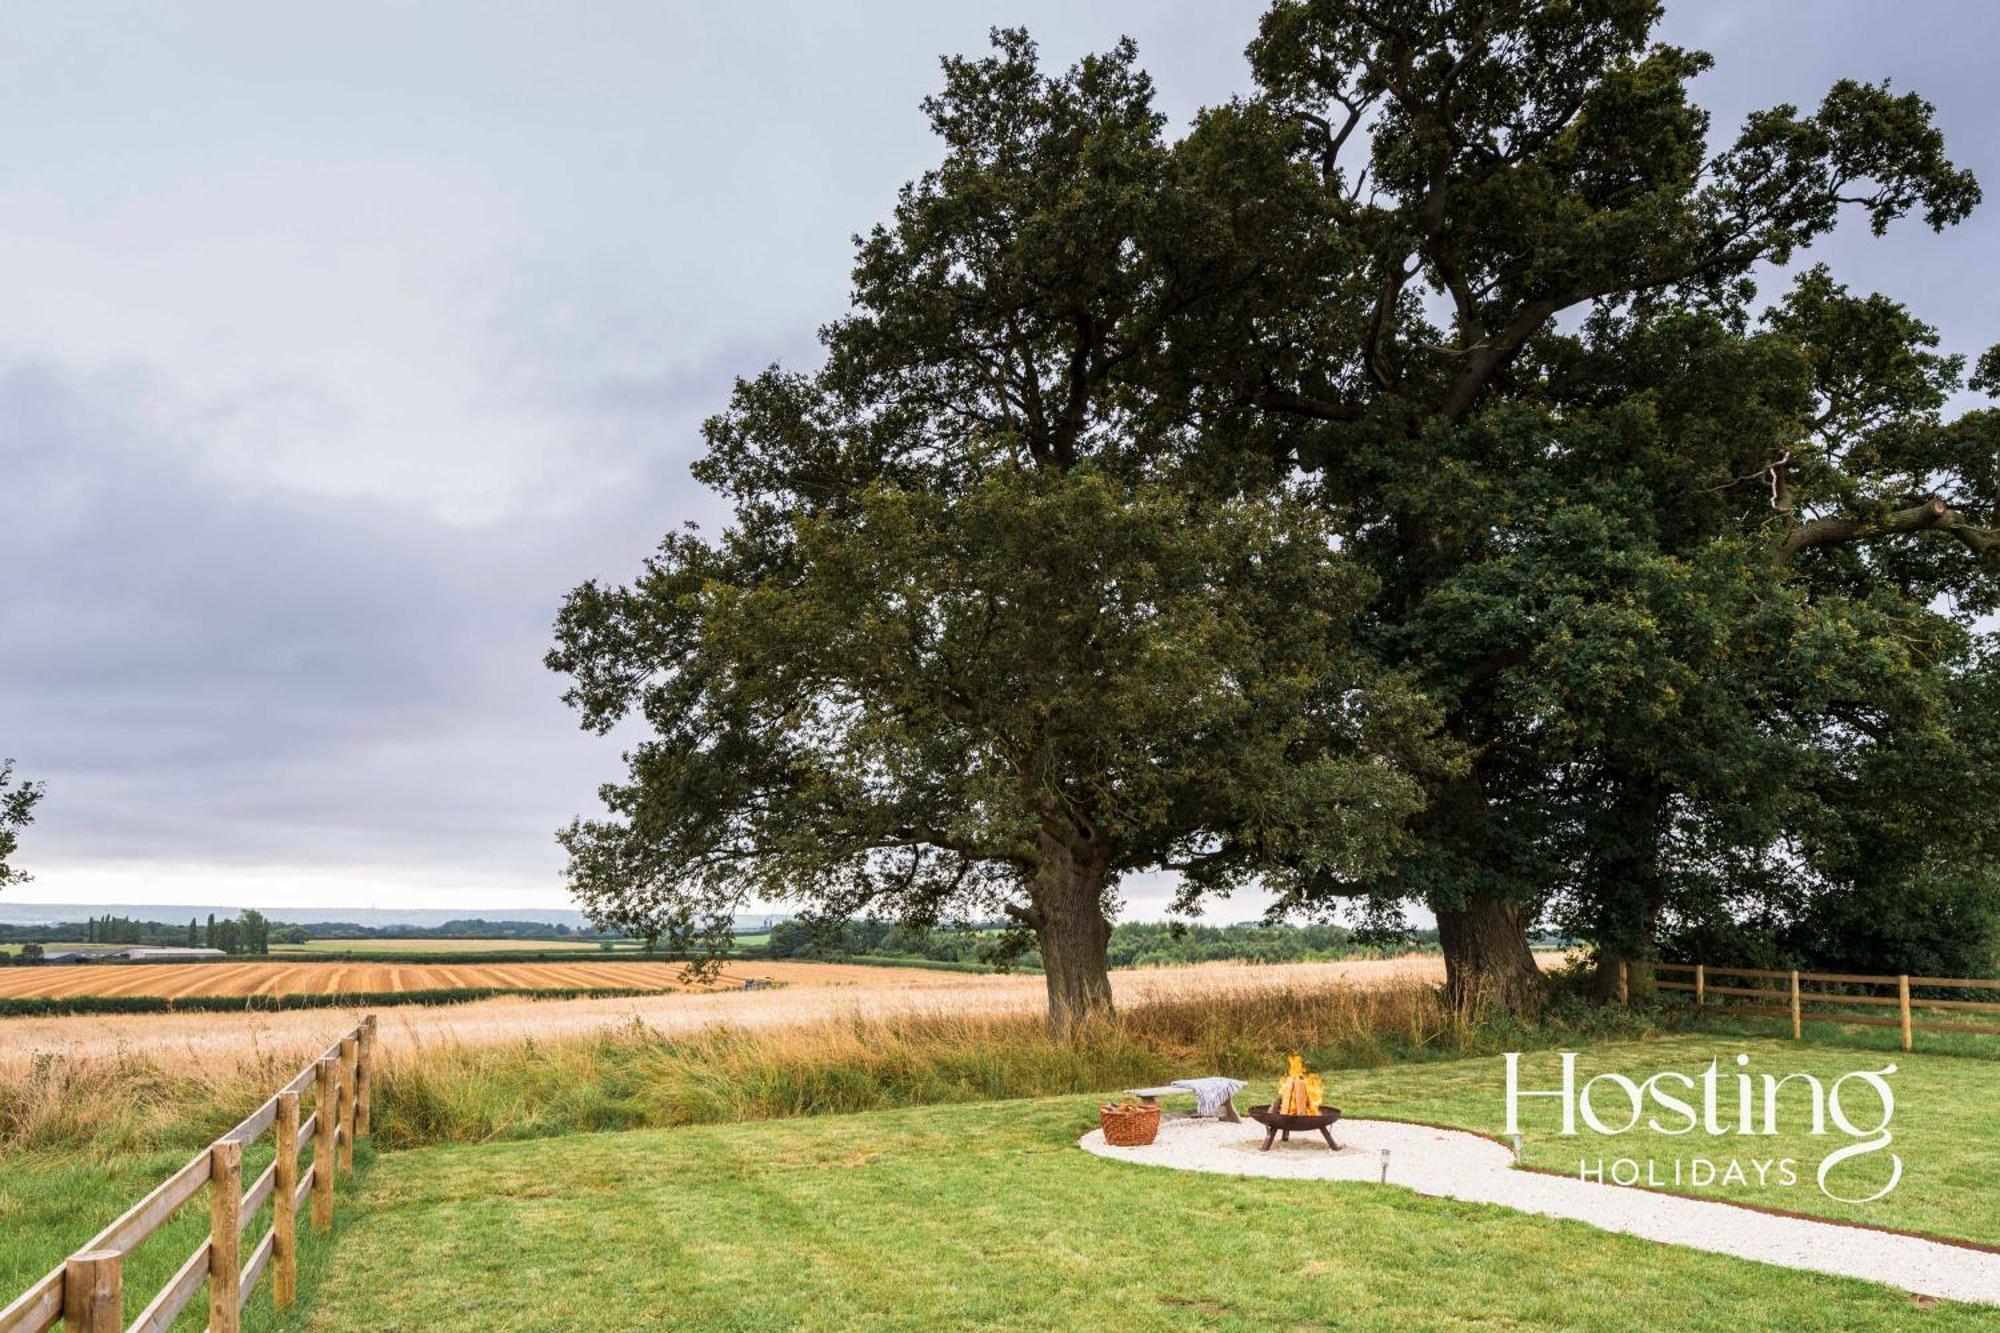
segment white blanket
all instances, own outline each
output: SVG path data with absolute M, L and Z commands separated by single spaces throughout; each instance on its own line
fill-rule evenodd
M 1245 1082 L 1225 1077 L 1213 1076 L 1201 1078 L 1175 1080 L 1171 1086 L 1191 1091 L 1196 1099 L 1196 1114 L 1202 1116 L 1216 1116 L 1236 1093 L 1246 1086 Z

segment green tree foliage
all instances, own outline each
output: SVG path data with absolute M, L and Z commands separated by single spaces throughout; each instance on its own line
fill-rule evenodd
M 1362 953 L 1351 932 L 1336 925 L 1291 926 L 1239 924 L 1221 927 L 1175 922 L 1119 922 L 1111 930 L 1106 953 L 1111 967 L 1124 967 L 1226 961 L 1271 963 L 1342 959 Z M 1003 923 L 914 931 L 892 921 L 862 919 L 835 923 L 788 921 L 773 926 L 765 951 L 773 958 L 812 957 L 909 957 L 941 962 L 1006 963 L 1039 968 L 1041 958 L 1031 947 L 1025 952 L 1009 952 L 1011 932 Z
M 29 875 L 10 864 L 17 849 L 20 830 L 32 823 L 34 810 L 44 791 L 42 785 L 13 778 L 13 760 L 0 761 L 0 889 L 27 882 Z
M 1008 914 L 1036 936 L 1058 1027 L 1110 1006 L 1105 953 L 1120 876 L 1149 866 L 1181 869 L 1188 901 L 1261 875 L 1283 884 L 1309 865 L 1360 877 L 1383 868 L 1420 796 L 1414 771 L 1441 763 L 1424 703 L 1356 645 L 1357 614 L 1379 591 L 1338 550 L 1327 518 L 1266 461 L 1238 468 L 1159 380 L 1165 327 L 1203 289 L 1150 259 L 1152 234 L 1181 225 L 1159 118 L 1129 45 L 1051 78 L 1022 34 L 997 34 L 993 57 L 945 62 L 946 90 L 927 105 L 945 161 L 903 192 L 893 220 L 860 243 L 853 312 L 825 329 L 826 365 L 813 375 L 770 370 L 739 385 L 728 410 L 710 422 L 697 477 L 729 499 L 734 521 L 718 538 L 672 535 L 630 587 L 580 586 L 565 603 L 549 665 L 573 678 L 568 697 L 596 731 L 636 718 L 650 732 L 631 752 L 629 778 L 603 791 L 611 814 L 567 829 L 571 890 L 598 921 L 722 947 L 732 913 L 749 895 L 843 917 L 867 909 L 926 925 L 947 916 Z
M 1762 310 L 1753 280 L 1851 217 L 1879 234 L 1906 214 L 1939 228 L 1965 216 L 1979 190 L 1946 156 L 1926 102 L 1881 86 L 1842 81 L 1809 113 L 1787 105 L 1755 114 L 1718 150 L 1687 86 L 1709 57 L 1651 42 L 1652 0 L 1435 4 L 1428 0 L 1282 0 L 1267 13 L 1250 55 L 1263 95 L 1205 113 L 1183 148 L 1220 199 L 1260 201 L 1192 242 L 1209 265 L 1242 274 L 1233 301 L 1185 314 L 1209 404 L 1258 408 L 1241 438 L 1309 471 L 1349 553 L 1377 574 L 1368 647 L 1422 683 L 1471 763 L 1430 789 L 1410 847 L 1387 878 L 1300 877 L 1284 905 L 1309 907 L 1335 897 L 1424 902 L 1436 912 L 1456 998 L 1530 1004 L 1540 989 L 1525 932 L 1547 908 L 1613 952 L 1639 952 L 1702 885 L 1757 867 L 1826 876 L 1798 858 L 1799 800 L 1837 809 L 1839 749 L 1873 745 L 1872 727 L 1946 728 L 1948 681 L 1975 664 L 1966 629 L 1993 587 L 1992 428 L 1980 417 L 1946 425 L 1936 415 L 1960 368 L 1899 308 L 1808 272 L 1777 310 Z
M 1720 139 L 1688 89 L 1710 58 L 1652 41 L 1653 0 L 1279 0 L 1249 46 L 1257 93 L 1206 111 L 1169 143 L 1129 46 L 1048 78 L 1023 35 L 999 34 L 994 58 L 951 62 L 930 113 L 946 154 L 860 247 L 854 312 L 826 329 L 826 366 L 742 383 L 698 471 L 736 510 L 719 540 L 674 536 L 633 586 L 573 593 L 551 658 L 592 728 L 637 718 L 650 730 L 602 819 L 569 830 L 573 888 L 603 918 L 717 932 L 742 894 L 807 901 L 832 914 L 1011 910 L 1038 933 L 1059 1015 L 1101 1004 L 1103 943 L 1118 874 L 1148 865 L 1182 869 L 1189 901 L 1260 875 L 1287 912 L 1360 904 L 1378 921 L 1415 901 L 1435 912 L 1456 1000 L 1531 1005 L 1541 992 L 1527 932 L 1548 917 L 1614 956 L 1646 957 L 1660 937 L 1756 918 L 1832 941 L 1857 901 L 1890 901 L 1943 868 L 1974 898 L 1991 883 L 1985 809 L 1919 846 L 1946 772 L 1985 792 L 1991 665 L 1974 621 L 1996 605 L 2000 417 L 1949 406 L 2000 377 L 2000 354 L 1971 375 L 1904 306 L 1805 268 L 1774 303 L 1756 285 L 1842 223 L 1952 225 L 1979 200 L 1917 95 L 1842 80 L 1811 111 L 1780 104 Z

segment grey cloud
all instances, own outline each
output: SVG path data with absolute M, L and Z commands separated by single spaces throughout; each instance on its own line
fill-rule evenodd
M 0 65 L 22 115 L 0 128 L 0 219 L 0 746 L 50 790 L 24 856 L 52 898 L 79 868 L 297 867 L 411 888 L 449 877 L 559 901 L 554 826 L 592 805 L 594 784 L 617 770 L 616 744 L 577 733 L 540 661 L 558 598 L 583 577 L 627 578 L 662 532 L 717 511 L 686 477 L 700 419 L 723 404 L 732 376 L 815 358 L 814 328 L 843 308 L 851 235 L 887 214 L 895 188 L 935 156 L 916 104 L 936 83 L 939 54 L 980 50 L 990 23 L 1025 23 L 1059 63 L 1132 33 L 1175 121 L 1246 86 L 1242 54 L 1262 3 L 908 0 L 860 5 L 354 5 L 324 12 L 246 3 L 137 9 L 86 2 L 0 11 Z M 1970 0 L 1924 5 L 1670 0 L 1666 36 L 1718 55 L 1700 90 L 1726 134 L 1756 105 L 1814 99 L 1834 77 L 1890 77 L 1935 99 L 1955 152 L 2000 191 L 1990 8 Z M 1905 298 L 1966 352 L 2000 339 L 1982 281 L 2000 232 L 1992 206 L 1944 237 L 1846 235 L 1820 251 L 1848 281 Z M 1126 886 L 1133 911 L 1155 914 L 1168 888 L 1151 878 Z M 1248 897 L 1221 909 L 1224 920 L 1255 913 Z

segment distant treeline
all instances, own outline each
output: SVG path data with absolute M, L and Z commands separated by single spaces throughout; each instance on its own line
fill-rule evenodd
M 174 948 L 213 948 L 229 955 L 267 955 L 272 943 L 303 943 L 309 936 L 298 927 L 275 927 L 261 912 L 245 908 L 236 918 L 219 918 L 211 912 L 204 923 L 192 918 L 184 925 L 113 915 L 92 916 L 78 922 L 0 927 L 0 941 L 22 944 L 18 962 L 39 962 L 45 944 L 63 942 L 99 946 L 129 945 Z
M 398 926 L 373 927 L 335 921 L 275 925 L 254 909 L 246 909 L 236 918 L 219 919 L 211 912 L 206 921 L 162 922 L 107 915 L 72 921 L 31 925 L 0 925 L 0 943 L 82 942 L 92 944 L 125 944 L 169 947 L 194 946 L 223 948 L 227 952 L 265 953 L 271 943 L 300 944 L 316 939 L 355 940 L 382 939 L 623 939 L 623 934 L 534 921 L 470 919 L 453 920 L 434 927 Z
M 1342 926 L 1240 924 L 1221 927 L 1164 922 L 1130 922 L 1114 926 L 1107 951 L 1111 966 L 1122 967 L 1229 961 L 1268 963 L 1331 960 L 1384 953 L 1381 941 L 1365 940 Z M 919 931 L 886 921 L 852 920 L 834 925 L 788 921 L 773 926 L 764 952 L 773 958 L 914 958 L 947 963 L 1005 965 L 1032 971 L 1041 968 L 1040 954 L 1031 948 L 1008 955 L 1019 939 L 1001 922 Z M 1392 952 L 1437 949 L 1435 930 L 1411 931 L 1386 946 Z
M 566 924 L 516 920 L 489 920 L 481 918 L 453 919 L 435 927 L 395 926 L 368 927 L 346 922 L 312 922 L 301 925 L 312 939 L 545 939 L 570 938 L 595 939 L 624 938 L 623 932 L 602 933 L 591 927 L 574 928 Z

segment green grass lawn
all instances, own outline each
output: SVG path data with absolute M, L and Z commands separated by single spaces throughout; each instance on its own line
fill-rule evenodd
M 1146 1169 L 1084 1156 L 1072 1141 L 1094 1118 L 1094 1098 L 1069 1096 L 596 1134 L 562 1133 L 574 1120 L 499 1118 L 496 1131 L 550 1136 L 383 1153 L 343 1208 L 335 1245 L 307 1244 L 300 1311 L 278 1318 L 259 1297 L 252 1327 L 326 1329 L 790 1328 L 1129 1325 L 1148 1328 L 1410 1327 L 1701 1328 L 2000 1327 L 2000 1313 L 1945 1307 L 1925 1311 L 1897 1292 L 1659 1246 L 1573 1224 L 1365 1186 L 1322 1182 L 1297 1186 Z M 1905 1162 L 1900 1187 L 1875 1204 L 1843 1204 L 1818 1193 L 1812 1168 L 1840 1138 L 1814 1139 L 1792 1100 L 1778 1138 L 1559 1138 L 1554 1107 L 1531 1104 L 1525 1126 L 1530 1164 L 1573 1173 L 1578 1156 L 1797 1158 L 1799 1185 L 1708 1189 L 1743 1202 L 1985 1242 L 2000 1241 L 2000 1078 L 1994 1042 L 1966 1048 L 1983 1056 L 1885 1051 L 1873 1030 L 1841 1043 L 1712 1032 L 1585 1045 L 1579 1075 L 1700 1069 L 1747 1053 L 1752 1073 L 1839 1075 L 1896 1063 L 1895 1150 Z M 185 1160 L 185 1151 L 92 1162 L 24 1151 L 0 1160 L 0 1292 L 11 1298 Z M 1499 1133 L 1504 1121 L 1502 1060 L 1495 1055 L 1340 1069 L 1326 1053 L 1328 1095 L 1352 1117 L 1400 1117 Z M 165 1280 L 206 1228 L 200 1207 L 129 1261 L 129 1315 Z M 980 1098 L 982 1070 L 945 1063 L 926 1076 L 926 1101 Z M 645 1077 L 643 1069 L 543 1061 L 581 1096 L 594 1076 Z M 1556 1050 L 1525 1054 L 1523 1081 L 1544 1088 L 1559 1080 Z M 1858 1194 L 1874 1185 L 1866 1171 L 1838 1182 Z
M 1700 1130 L 1673 1138 L 1640 1130 L 1611 1139 L 1584 1132 L 1569 1140 L 1560 1135 L 1560 1108 L 1548 1100 L 1523 1102 L 1522 1127 L 1528 1164 L 1574 1174 L 1582 1159 L 1622 1156 L 1658 1160 L 1667 1174 L 1674 1159 L 1744 1160 L 1748 1183 L 1681 1188 L 1683 1192 L 1991 1244 L 2000 1242 L 2000 1061 L 1768 1039 L 1701 1034 L 1586 1047 L 1578 1053 L 1578 1083 L 1601 1072 L 1621 1072 L 1638 1082 L 1657 1070 L 1674 1069 L 1697 1075 L 1713 1059 L 1731 1076 L 1738 1053 L 1751 1056 L 1750 1074 L 1812 1073 L 1828 1086 L 1848 1071 L 1898 1066 L 1888 1081 L 1897 1096 L 1889 1148 L 1836 1168 L 1828 1181 L 1838 1193 L 1863 1197 L 1887 1181 L 1891 1152 L 1903 1161 L 1902 1180 L 1887 1197 L 1870 1203 L 1846 1204 L 1822 1195 L 1813 1177 L 1819 1162 L 1848 1138 L 1829 1120 L 1825 1137 L 1813 1137 L 1803 1085 L 1792 1084 L 1781 1095 L 1780 1135 L 1712 1138 Z M 1498 1134 L 1505 1128 L 1504 1071 L 1499 1056 L 1329 1074 L 1329 1097 L 1349 1115 L 1429 1121 Z M 1525 1052 L 1520 1063 L 1522 1087 L 1560 1087 L 1560 1055 L 1554 1051 Z M 1758 1184 L 1750 1160 L 1796 1159 L 1798 1185 Z M 1604 1122 L 1616 1125 L 1629 1116 L 1629 1100 L 1608 1086 L 1595 1103 Z M 1846 1103 L 1853 1124 L 1871 1128 L 1880 1104 L 1858 1087 Z M 1733 1114 L 1734 1080 L 1725 1077 L 1720 1101 L 1726 1124 Z M 1676 1116 L 1648 1108 L 1670 1127 L 1682 1123 Z
M 0 1306 L 18 1296 L 190 1159 L 188 1151 L 131 1155 L 109 1163 L 79 1162 L 52 1156 L 14 1156 L 0 1163 Z M 308 1205 L 299 1214 L 299 1304 L 282 1316 L 270 1309 L 270 1280 L 266 1275 L 246 1310 L 245 1328 L 254 1331 L 300 1327 L 313 1308 L 312 1297 L 324 1277 L 333 1248 L 355 1216 L 351 1201 L 374 1157 L 365 1144 L 356 1153 L 357 1175 L 339 1177 L 334 1229 L 329 1238 L 311 1231 Z M 208 1194 L 202 1192 L 125 1259 L 123 1272 L 127 1322 L 137 1315 L 209 1233 Z M 243 1177 L 246 1188 L 269 1164 L 272 1150 L 268 1137 L 245 1151 Z M 271 1223 L 268 1202 L 245 1229 L 242 1252 L 245 1260 Z M 206 1295 L 198 1294 L 174 1328 L 199 1330 L 206 1322 Z M 310 1147 L 301 1155 L 309 1163 Z
M 1573 1224 L 1362 1184 L 1295 1184 L 1165 1171 L 1087 1157 L 1073 1143 L 1094 1117 L 1093 1099 L 1066 1098 L 414 1150 L 383 1157 L 368 1183 L 307 1326 L 315 1330 L 807 1329 L 1106 1328 L 1269 1330 L 1302 1328 L 1809 1329 L 1993 1327 L 1992 1312 L 1947 1305 L 1920 1311 L 1910 1296 L 1880 1287 L 1680 1250 Z

